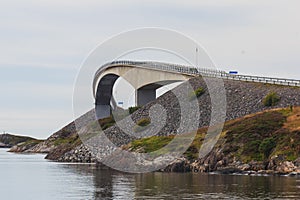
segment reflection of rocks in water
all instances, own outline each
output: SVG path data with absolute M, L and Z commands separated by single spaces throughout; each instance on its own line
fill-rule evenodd
M 108 168 L 103 166 L 99 166 L 94 172 L 94 178 L 95 190 L 94 199 L 100 200 L 105 199 L 134 199 L 135 191 L 135 182 L 134 175 L 132 174 L 128 174 L 119 172 Z
M 63 169 L 67 174 L 66 178 L 77 181 L 72 183 L 76 184 L 76 188 L 80 191 L 83 199 L 126 199 L 208 199 L 287 199 L 292 196 L 296 199 L 300 198 L 299 189 L 299 178 L 294 178 L 278 176 L 246 176 L 205 174 L 185 173 L 161 173 L 129 174 L 116 171 L 107 168 L 94 165 L 64 165 L 58 165 L 58 167 Z M 76 176 L 72 178 L 73 174 Z
M 196 174 L 188 173 L 184 174 L 180 173 L 150 173 L 146 174 L 136 174 L 135 179 L 136 185 L 135 198 L 140 199 L 146 199 L 150 197 L 154 199 L 185 199 L 183 198 L 192 199 L 253 199 L 251 198 L 260 199 L 277 199 L 280 195 L 287 196 L 290 194 L 295 194 L 299 193 L 296 180 L 291 178 L 276 176 L 238 176 L 220 175 Z
M 98 169 L 96 170 L 95 171 L 94 177 L 95 191 L 95 199 L 112 199 L 113 196 L 112 189 L 113 188 L 112 183 L 113 171 L 112 171 L 108 169 Z

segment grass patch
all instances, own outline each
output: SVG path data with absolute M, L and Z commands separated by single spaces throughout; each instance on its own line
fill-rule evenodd
M 100 119 L 98 121 L 98 125 L 100 125 L 102 129 L 103 130 L 104 130 L 114 125 L 115 123 L 115 121 L 113 117 L 111 116 L 106 118 Z M 92 125 L 94 126 L 94 129 L 96 125 L 97 127 L 97 124 Z
M 168 144 L 174 137 L 175 136 L 153 136 L 153 137 L 141 139 L 142 140 L 136 140 L 131 143 L 130 149 L 134 151 L 138 150 L 139 152 L 144 153 L 148 153 L 156 151 L 162 148 Z
M 225 126 L 226 133 L 225 137 L 226 141 L 224 146 L 237 146 L 239 150 L 237 151 L 230 151 L 230 147 L 226 153 L 226 155 L 230 153 L 244 162 L 248 162 L 252 160 L 261 161 L 268 158 L 273 150 L 276 146 L 277 140 L 279 140 L 279 137 L 274 137 L 278 134 L 275 133 L 283 127 L 287 117 L 283 115 L 280 111 L 274 110 L 253 115 L 236 120 L 231 121 L 226 123 Z
M 78 135 L 76 135 L 71 137 L 65 138 L 59 138 L 55 140 L 53 144 L 56 146 L 71 144 L 74 145 L 72 144 L 76 144 L 80 142 L 81 144 L 80 137 L 79 139 Z
M 268 94 L 263 100 L 263 105 L 268 107 L 275 106 L 279 103 L 280 99 L 281 99 L 276 92 L 272 92 Z
M 146 130 L 148 125 L 152 123 L 151 122 L 150 118 L 143 118 L 139 120 L 134 127 L 134 131 L 136 132 L 140 132 Z
M 136 111 L 142 107 L 140 106 L 133 106 L 135 107 L 130 107 L 128 108 L 129 114 L 132 114 Z
M 205 93 L 205 89 L 201 87 L 198 88 L 190 93 L 189 95 L 189 99 L 192 100 L 196 99 L 194 98 L 199 98 L 201 96 Z

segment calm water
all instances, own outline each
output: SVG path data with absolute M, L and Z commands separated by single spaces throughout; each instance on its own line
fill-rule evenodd
M 0 149 L 0 199 L 49 199 L 53 200 L 58 199 L 120 199 L 124 200 L 129 199 L 300 199 L 300 179 L 288 177 L 258 177 L 223 175 L 210 175 L 167 173 L 131 174 L 126 174 L 115 172 L 110 170 L 96 169 L 94 165 L 86 165 L 62 164 L 50 162 L 43 159 L 44 155 L 26 155 L 7 153 L 5 149 Z

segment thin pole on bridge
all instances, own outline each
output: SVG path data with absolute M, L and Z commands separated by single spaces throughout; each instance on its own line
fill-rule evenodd
M 198 47 L 196 47 L 196 68 L 198 68 Z

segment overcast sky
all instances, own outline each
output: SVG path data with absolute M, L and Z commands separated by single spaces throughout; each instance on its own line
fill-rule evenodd
M 219 68 L 227 71 L 233 69 L 237 70 L 242 74 L 246 74 L 281 77 L 300 79 L 300 11 L 300 0 L 208 0 L 204 1 L 188 0 L 171 0 L 167 1 L 149 0 L 124 0 L 120 1 L 82 0 L 8 0 L 1 0 L 0 5 L 0 89 L 1 93 L 0 116 L 0 131 L 4 131 L 41 138 L 47 137 L 73 119 L 72 102 L 72 96 L 73 84 L 81 64 L 91 50 L 112 36 L 124 31 L 144 27 L 159 27 L 173 29 L 191 37 L 204 46 Z

